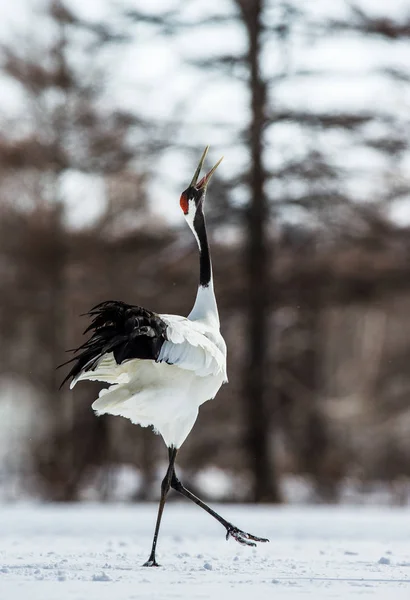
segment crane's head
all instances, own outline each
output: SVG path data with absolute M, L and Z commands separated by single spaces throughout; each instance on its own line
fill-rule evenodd
M 189 187 L 181 194 L 180 203 L 181 208 L 188 222 L 193 221 L 195 215 L 198 209 L 202 207 L 205 197 L 208 183 L 217 168 L 223 159 L 223 156 L 208 173 L 198 181 L 203 164 L 209 148 L 209 146 L 207 146 L 204 151 L 200 160 Z

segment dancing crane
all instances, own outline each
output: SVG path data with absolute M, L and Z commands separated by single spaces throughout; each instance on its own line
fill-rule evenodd
M 156 547 L 163 510 L 168 492 L 172 488 L 195 503 L 219 521 L 226 530 L 226 539 L 231 537 L 241 544 L 251 546 L 268 540 L 242 531 L 221 516 L 182 485 L 175 472 L 175 460 L 179 449 L 190 432 L 197 418 L 199 407 L 209 399 L 213 399 L 222 385 L 227 381 L 226 366 L 226 344 L 220 332 L 220 324 L 213 282 L 212 268 L 203 208 L 208 182 L 223 158 L 203 177 L 198 181 L 208 148 L 203 153 L 190 185 L 180 196 L 180 205 L 186 220 L 198 243 L 200 263 L 198 291 L 193 308 L 188 317 L 156 313 L 141 307 L 117 301 L 105 301 L 92 308 L 87 314 L 91 319 L 91 323 L 84 333 L 91 332 L 91 337 L 74 351 L 73 366 L 61 385 L 71 378 L 70 389 L 80 380 L 96 380 L 108 383 L 109 387 L 100 391 L 98 399 L 91 405 L 97 415 L 108 414 L 123 416 L 142 426 L 152 425 L 155 431 L 161 435 L 168 448 L 169 464 L 161 486 L 161 494 L 151 552 L 145 566 L 158 566 L 156 559 Z

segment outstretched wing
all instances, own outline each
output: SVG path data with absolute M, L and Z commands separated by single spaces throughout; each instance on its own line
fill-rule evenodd
M 113 383 L 120 374 L 115 372 L 117 366 L 130 359 L 144 359 L 157 360 L 166 337 L 167 326 L 160 316 L 141 307 L 132 305 L 117 301 L 107 301 L 97 305 L 86 314 L 92 318 L 92 322 L 84 333 L 92 332 L 91 337 L 82 345 L 74 351 L 75 357 L 63 364 L 74 363 L 70 371 L 64 379 L 61 386 L 72 377 L 71 388 L 82 375 L 91 372 L 89 378 Z
M 128 361 L 135 359 L 156 361 L 178 366 L 182 369 L 195 372 L 197 376 L 221 375 L 226 382 L 226 345 L 218 331 L 217 335 L 200 322 L 174 315 L 159 315 L 140 307 L 116 301 L 106 301 L 94 307 L 86 314 L 92 318 L 92 322 L 84 333 L 92 332 L 91 337 L 82 345 L 74 350 L 75 356 L 64 364 L 74 363 L 61 385 L 72 378 L 70 388 L 80 379 L 98 380 L 113 384 L 118 383 L 127 383 L 129 378 Z

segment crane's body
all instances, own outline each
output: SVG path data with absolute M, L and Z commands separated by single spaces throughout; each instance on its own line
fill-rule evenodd
M 101 390 L 99 397 L 92 406 L 98 415 L 107 414 L 118 415 L 128 418 L 134 423 L 143 426 L 152 426 L 156 432 L 160 433 L 168 447 L 180 447 L 193 427 L 198 414 L 199 406 L 209 399 L 213 399 L 221 386 L 226 380 L 226 345 L 220 333 L 205 319 L 192 320 L 176 315 L 155 315 L 164 326 L 157 359 L 130 359 L 118 364 L 113 352 L 104 353 L 95 368 L 82 371 L 72 380 L 71 387 L 83 379 L 103 381 L 111 384 L 109 388 Z M 138 312 L 139 308 L 110 301 L 110 305 L 129 312 Z
M 181 196 L 180 204 L 187 222 L 197 240 L 200 256 L 200 279 L 195 303 L 188 317 L 155 313 L 138 306 L 116 301 L 103 302 L 89 311 L 92 321 L 85 333 L 92 332 L 90 339 L 77 349 L 73 367 L 63 382 L 72 377 L 71 388 L 80 380 L 94 380 L 108 383 L 109 387 L 102 390 L 92 406 L 97 415 L 108 414 L 123 416 L 142 426 L 152 426 L 163 438 L 169 450 L 169 466 L 161 488 L 161 498 L 151 554 L 145 566 L 157 566 L 155 552 L 160 523 L 167 493 L 171 487 L 195 502 L 223 524 L 229 536 L 246 545 L 255 545 L 253 541 L 268 541 L 238 530 L 185 488 L 176 477 L 174 466 L 176 455 L 195 423 L 199 408 L 206 401 L 214 398 L 223 383 L 227 381 L 226 366 L 226 344 L 220 332 L 220 324 L 213 283 L 212 268 L 204 218 L 203 205 L 208 182 L 221 160 L 198 183 L 198 179 L 208 148 L 206 148 L 189 187 Z

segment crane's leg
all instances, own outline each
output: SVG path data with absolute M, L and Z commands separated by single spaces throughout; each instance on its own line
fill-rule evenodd
M 172 478 L 174 471 L 174 465 L 177 452 L 177 448 L 171 447 L 173 448 L 169 448 L 169 465 L 165 476 L 161 485 L 161 496 L 159 506 L 151 553 L 148 561 L 143 566 L 151 567 L 154 566 L 159 566 L 156 560 L 155 552 L 161 521 L 163 511 L 167 495 L 171 485 Z
M 223 525 L 226 530 L 226 539 L 231 537 L 241 544 L 251 546 L 256 546 L 256 542 L 268 542 L 269 540 L 265 538 L 261 538 L 245 532 L 239 529 L 227 521 L 200 499 L 187 489 L 182 484 L 177 477 L 173 469 L 171 483 L 171 487 L 192 501 L 206 511 Z

